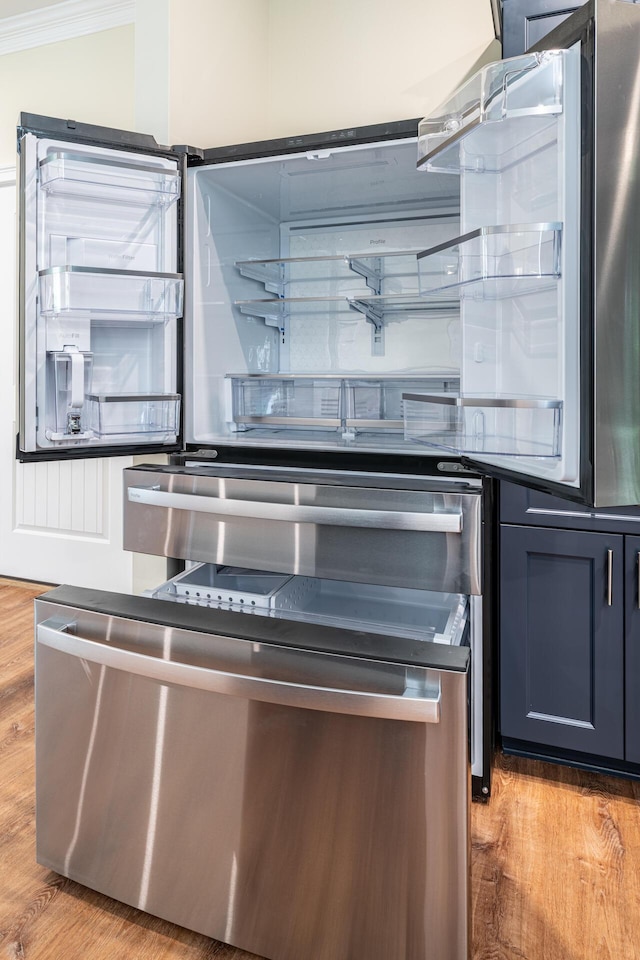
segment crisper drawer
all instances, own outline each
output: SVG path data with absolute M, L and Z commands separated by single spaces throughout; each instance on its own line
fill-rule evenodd
M 158 468 L 143 466 L 124 470 L 124 548 L 132 551 L 182 559 L 320 578 L 462 594 L 480 594 L 480 492 L 439 489 L 405 489 L 360 485 L 216 476 L 210 468 Z

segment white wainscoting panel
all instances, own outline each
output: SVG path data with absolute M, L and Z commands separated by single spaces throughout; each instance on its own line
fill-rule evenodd
M 16 472 L 15 502 L 16 506 L 15 529 L 67 533 L 79 536 L 103 539 L 108 537 L 109 526 L 108 505 L 110 493 L 109 486 L 110 479 L 109 460 L 80 460 L 74 461 L 18 464 Z
M 133 579 L 133 555 L 122 550 L 122 470 L 133 462 L 131 458 L 72 460 L 21 464 L 16 459 L 16 363 L 17 325 L 15 301 L 15 193 L 14 172 L 0 169 L 0 326 L 3 336 L 0 352 L 0 576 L 16 577 L 46 583 L 63 583 L 123 592 L 131 592 Z

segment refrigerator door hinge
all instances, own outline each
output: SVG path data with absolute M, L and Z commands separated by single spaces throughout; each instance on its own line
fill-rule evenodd
M 195 146 L 179 144 L 177 145 L 172 145 L 171 148 L 172 152 L 181 156 L 186 156 L 189 161 L 189 159 L 204 160 L 204 150 Z

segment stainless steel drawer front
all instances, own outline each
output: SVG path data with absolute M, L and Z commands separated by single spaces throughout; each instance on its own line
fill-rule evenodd
M 131 468 L 125 471 L 124 548 L 142 553 L 336 579 L 472 594 L 480 594 L 480 496 L 476 493 L 449 493 L 229 478 Z
M 433 723 L 440 721 L 440 683 L 436 683 L 430 696 L 410 696 L 407 691 L 393 694 L 364 690 L 349 690 L 303 682 L 295 683 L 290 681 L 196 665 L 167 659 L 91 640 L 68 631 L 75 630 L 75 618 L 68 624 L 45 621 L 36 626 L 36 643 L 82 660 L 160 682 L 263 702 L 336 713 Z M 336 680 L 344 678 L 345 669 L 354 664 L 342 658 L 326 654 L 305 654 L 308 660 L 316 659 L 319 666 L 335 670 Z M 284 660 L 294 661 L 297 652 L 283 648 L 279 653 Z M 394 673 L 388 664 L 379 664 L 380 673 Z M 227 638 L 211 637 L 211 644 L 229 642 Z M 423 674 L 425 684 L 429 670 L 415 671 L 417 675 Z M 235 644 L 247 644 L 238 639 Z
M 37 860 L 43 865 L 118 900 L 256 954 L 286 960 L 351 960 L 354 956 L 373 960 L 466 960 L 468 955 L 469 787 L 467 744 L 467 673 L 414 667 L 251 642 L 82 609 L 42 599 L 37 601 L 36 696 Z M 411 701 L 423 701 L 423 723 L 345 710 L 351 695 L 361 705 L 394 700 L 399 710 L 412 711 Z M 329 697 L 342 697 L 339 708 L 309 708 L 289 702 L 294 686 L 324 688 Z M 430 722 L 435 691 L 438 701 L 439 722 Z M 260 699 L 270 682 L 274 696 Z

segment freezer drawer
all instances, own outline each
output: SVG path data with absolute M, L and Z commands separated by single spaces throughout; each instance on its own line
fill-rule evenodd
M 468 598 L 460 594 L 440 594 L 428 591 L 296 576 L 289 577 L 230 567 L 220 567 L 210 564 L 197 564 L 163 584 L 149 595 L 159 599 L 298 621 L 318 623 L 393 636 L 401 636 L 455 645 L 462 643 L 468 621 Z
M 298 626 L 258 617 L 61 587 L 36 602 L 37 856 L 42 864 L 106 894 L 187 927 L 275 960 L 352 960 L 355 956 L 375 960 L 466 960 L 468 948 L 468 771 L 466 694 L 468 651 L 412 641 L 397 644 L 412 665 L 375 658 L 379 638 L 324 627 Z
M 345 486 L 328 483 L 243 479 L 213 475 L 208 468 L 157 468 L 141 466 L 125 470 L 124 549 L 142 553 L 321 578 L 463 594 L 480 594 L 480 492 L 434 492 L 422 489 L 395 489 L 377 486 Z

